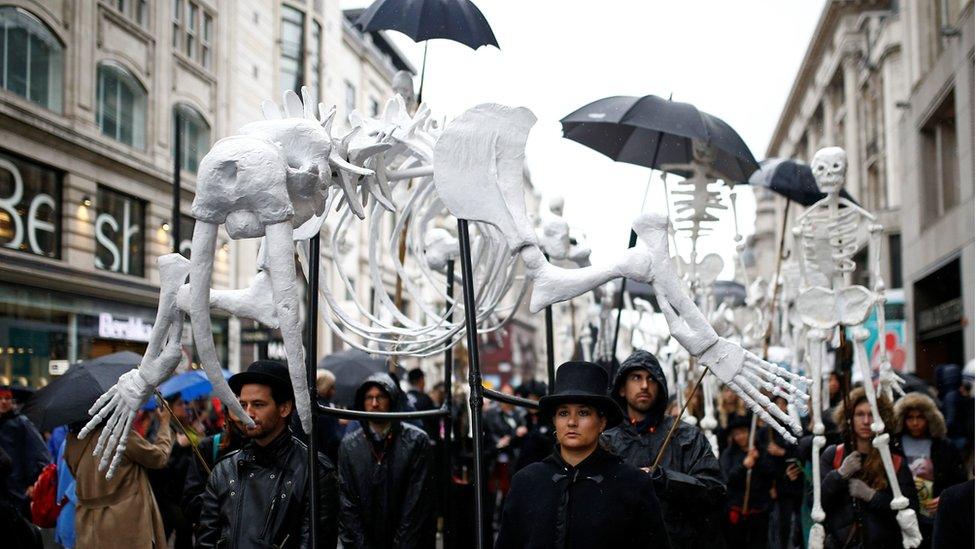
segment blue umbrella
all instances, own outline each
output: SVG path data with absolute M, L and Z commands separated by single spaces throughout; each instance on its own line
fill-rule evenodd
M 163 397 L 168 397 L 179 394 L 183 400 L 189 401 L 199 397 L 209 395 L 213 389 L 212 385 L 206 375 L 202 370 L 191 370 L 172 377 L 159 386 L 158 390 Z M 144 409 L 151 410 L 156 408 L 157 404 L 155 399 L 151 399 L 144 407 Z M 222 369 L 222 373 L 225 379 L 229 379 L 232 375 L 230 370 Z

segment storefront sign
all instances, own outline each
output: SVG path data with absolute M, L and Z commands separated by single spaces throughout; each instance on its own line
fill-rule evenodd
M 146 206 L 145 202 L 101 186 L 98 190 L 97 207 L 98 214 L 95 220 L 95 237 L 98 244 L 96 249 L 95 264 L 97 268 L 125 274 L 144 276 L 145 234 L 144 228 Z
M 145 342 L 149 342 L 152 329 L 152 324 L 144 322 L 141 318 L 135 317 L 124 319 L 115 318 L 112 314 L 105 312 L 99 313 L 98 332 L 99 337 L 103 338 Z
M 49 375 L 56 376 L 64 375 L 69 369 L 70 365 L 68 360 L 50 360 L 48 370 Z
M 963 317 L 963 304 L 961 298 L 956 298 L 922 311 L 919 313 L 918 332 L 925 332 L 956 324 L 960 322 Z
M 52 258 L 60 258 L 61 194 L 61 175 L 56 171 L 12 156 L 0 155 L 0 246 Z

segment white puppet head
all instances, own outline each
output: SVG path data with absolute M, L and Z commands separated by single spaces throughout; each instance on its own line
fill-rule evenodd
M 825 147 L 816 152 L 811 163 L 812 172 L 821 191 L 830 195 L 839 193 L 844 184 L 847 167 L 847 154 L 841 147 Z
M 414 85 L 413 78 L 410 72 L 402 70 L 396 73 L 393 78 L 392 85 L 394 92 L 402 97 L 407 106 L 412 105 L 415 101 L 416 97 L 414 91 Z

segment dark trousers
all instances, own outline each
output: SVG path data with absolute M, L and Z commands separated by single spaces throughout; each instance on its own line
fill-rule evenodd
M 766 549 L 768 545 L 769 511 L 751 512 L 747 515 L 738 517 L 735 522 L 727 521 L 725 527 L 725 536 L 727 547 L 731 549 Z
M 804 542 L 802 532 L 802 495 L 780 495 L 774 506 L 774 514 L 770 532 L 774 536 L 771 540 L 771 545 L 779 549 L 804 548 Z

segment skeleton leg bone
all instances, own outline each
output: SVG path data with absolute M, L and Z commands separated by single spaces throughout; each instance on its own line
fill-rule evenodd
M 823 409 L 821 400 L 822 370 L 824 361 L 826 357 L 826 335 L 821 329 L 810 329 L 807 334 L 809 347 L 808 354 L 812 382 L 810 388 L 811 404 L 813 419 L 813 438 L 811 463 L 813 476 L 812 480 L 813 498 L 811 517 L 814 522 L 809 535 L 809 549 L 822 549 L 825 541 L 825 531 L 823 525 L 825 514 L 821 501 L 821 474 L 819 457 L 826 442 L 825 429 L 822 418 Z

